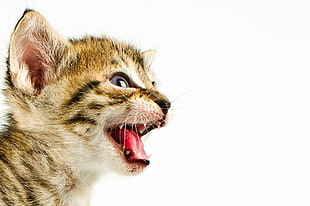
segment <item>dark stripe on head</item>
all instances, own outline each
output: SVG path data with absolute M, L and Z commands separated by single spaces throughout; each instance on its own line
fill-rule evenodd
M 105 106 L 103 104 L 95 103 L 90 103 L 89 105 L 88 103 L 88 108 L 91 109 L 98 109 L 98 110 L 103 108 Z
M 86 117 L 83 115 L 79 113 L 77 114 L 72 118 L 66 121 L 66 123 L 70 124 L 77 123 L 86 123 L 95 125 L 97 124 L 96 120 L 92 119 L 93 118 Z
M 69 106 L 80 101 L 90 90 L 92 90 L 97 87 L 100 83 L 100 81 L 91 81 L 86 84 L 76 92 L 74 94 L 70 100 L 68 101 L 66 105 Z

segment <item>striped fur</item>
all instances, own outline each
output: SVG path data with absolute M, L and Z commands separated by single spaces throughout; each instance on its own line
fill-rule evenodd
M 138 124 L 157 123 L 153 126 L 163 126 L 170 104 L 166 97 L 157 91 L 149 71 L 150 61 L 153 51 L 142 52 L 129 45 L 104 37 L 87 37 L 76 40 L 67 40 L 58 35 L 40 14 L 31 10 L 27 10 L 19 21 L 11 37 L 6 78 L 6 89 L 4 90 L 10 110 L 8 116 L 7 124 L 1 134 L 0 139 L 0 205 L 14 205 L 18 206 L 37 205 L 47 206 L 51 205 L 64 206 L 71 206 L 88 205 L 91 187 L 101 174 L 105 172 L 117 172 L 123 174 L 136 174 L 143 170 L 141 164 L 128 163 L 107 133 L 108 129 L 124 123 Z M 131 87 L 123 88 L 111 83 L 111 77 L 116 74 L 126 74 L 130 80 Z

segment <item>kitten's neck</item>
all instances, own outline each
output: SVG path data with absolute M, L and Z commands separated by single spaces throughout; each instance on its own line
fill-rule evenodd
M 7 153 L 11 149 L 13 153 L 23 153 L 23 161 L 27 162 L 26 169 L 37 177 L 32 179 L 32 181 L 49 179 L 52 182 L 47 182 L 55 191 L 59 193 L 58 197 L 63 199 L 58 201 L 65 203 L 62 205 L 75 206 L 83 206 L 88 205 L 93 184 L 101 176 L 103 172 L 95 169 L 99 167 L 94 162 L 93 164 L 91 155 L 86 153 L 86 149 L 83 144 L 73 140 L 79 138 L 72 134 L 63 132 L 63 137 L 59 136 L 61 130 L 45 131 L 46 132 L 41 131 L 21 130 L 15 122 L 11 120 L 11 123 L 6 128 L 6 130 L 3 135 L 9 137 L 8 142 L 9 146 L 5 148 Z M 20 162 L 15 162 L 16 166 L 13 167 L 19 167 Z M 36 183 L 40 185 L 41 181 Z

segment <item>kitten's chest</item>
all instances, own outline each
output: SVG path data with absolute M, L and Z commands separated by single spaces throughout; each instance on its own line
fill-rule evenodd
M 70 192 L 70 193 L 66 199 L 67 205 L 70 206 L 89 206 L 90 204 L 90 192 L 80 191 L 76 191 L 78 190 Z

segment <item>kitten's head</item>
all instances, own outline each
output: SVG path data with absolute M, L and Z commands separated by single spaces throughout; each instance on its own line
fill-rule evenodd
M 139 172 L 149 164 L 149 157 L 144 150 L 141 138 L 153 129 L 161 127 L 165 124 L 167 114 L 170 104 L 167 98 L 156 90 L 149 68 L 153 51 L 140 52 L 131 46 L 104 37 L 100 38 L 89 37 L 79 40 L 66 40 L 55 32 L 40 14 L 34 11 L 28 10 L 19 21 L 11 37 L 6 80 L 7 87 L 5 93 L 12 110 L 12 115 L 17 128 L 35 134 L 45 134 L 40 136 L 45 141 L 65 143 L 72 153 L 68 153 L 66 158 L 71 159 L 84 170 L 89 167 L 94 168 L 101 168 L 101 164 L 109 165 L 118 170 L 128 173 Z

